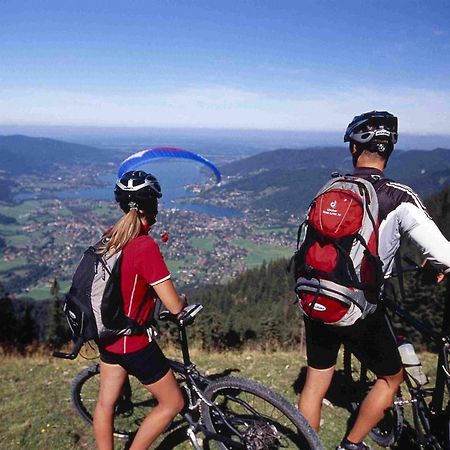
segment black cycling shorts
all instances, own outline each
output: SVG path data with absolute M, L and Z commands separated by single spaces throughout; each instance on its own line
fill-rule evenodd
M 159 347 L 153 340 L 144 348 L 135 352 L 123 354 L 116 354 L 102 350 L 100 353 L 100 360 L 108 364 L 118 364 L 124 368 L 128 373 L 136 377 L 142 384 L 147 385 L 152 384 L 158 381 L 167 374 L 170 368 L 169 363 L 167 359 Z
M 306 335 L 308 366 L 318 369 L 325 369 L 335 366 L 340 345 L 346 343 L 361 362 L 365 363 L 369 369 L 378 376 L 389 376 L 398 373 L 401 368 L 401 360 L 396 340 L 381 307 L 378 307 L 374 313 L 366 318 L 357 322 L 353 325 L 341 327 L 323 324 L 304 316 Z

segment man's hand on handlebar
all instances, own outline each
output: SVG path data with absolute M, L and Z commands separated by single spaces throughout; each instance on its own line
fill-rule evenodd
M 438 284 L 444 281 L 445 277 L 445 274 L 437 269 L 426 259 L 421 263 L 420 275 L 421 285 L 427 285 Z

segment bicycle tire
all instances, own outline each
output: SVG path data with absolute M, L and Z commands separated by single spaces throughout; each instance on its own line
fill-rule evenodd
M 438 440 L 437 436 L 432 433 L 430 420 L 431 418 L 429 409 L 424 398 L 416 397 L 415 401 L 412 406 L 413 412 L 414 427 L 416 435 L 415 437 L 418 444 L 418 448 L 428 450 L 446 450 L 446 447 Z
M 344 356 L 343 361 L 344 371 L 344 375 L 347 385 L 351 386 L 351 400 L 349 406 L 352 414 L 356 415 L 361 402 L 376 381 L 376 377 L 364 364 L 359 362 L 349 349 L 344 347 Z M 369 433 L 370 438 L 375 442 L 382 447 L 389 447 L 395 444 L 399 439 L 402 432 L 404 420 L 404 416 L 403 412 L 401 391 L 399 388 L 392 407 L 388 409 L 383 418 Z
M 114 436 L 120 439 L 128 440 L 134 435 L 142 422 L 157 402 L 150 392 L 133 376 L 128 376 L 129 384 L 124 385 L 124 393 L 117 403 L 114 418 Z M 94 364 L 80 372 L 72 381 L 71 396 L 72 402 L 77 412 L 87 424 L 92 425 L 93 421 L 93 415 L 98 396 L 100 377 L 99 378 L 100 369 L 99 364 Z M 177 371 L 178 365 L 171 363 L 172 370 Z
M 261 384 L 248 379 L 233 377 L 227 377 L 211 383 L 204 392 L 205 398 L 216 406 L 210 406 L 204 401 L 201 406 L 201 413 L 204 424 L 208 431 L 225 436 L 248 450 L 272 450 L 280 448 L 315 450 L 324 450 L 316 433 L 297 409 L 284 398 Z M 212 443 L 214 448 L 224 450 L 237 447 L 215 440 Z M 219 413 L 219 409 L 226 419 L 243 437 L 238 436 L 225 422 Z M 277 434 L 276 438 L 270 433 L 276 431 L 272 428 L 275 427 Z

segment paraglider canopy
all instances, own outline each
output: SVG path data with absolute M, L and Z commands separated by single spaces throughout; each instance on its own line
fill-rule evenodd
M 121 164 L 118 171 L 118 178 L 122 177 L 126 172 L 134 170 L 138 167 L 153 160 L 165 158 L 178 158 L 197 161 L 211 169 L 215 176 L 217 185 L 221 182 L 221 174 L 218 168 L 211 162 L 205 158 L 193 152 L 179 148 L 171 147 L 158 147 L 143 150 L 133 154 L 124 160 Z

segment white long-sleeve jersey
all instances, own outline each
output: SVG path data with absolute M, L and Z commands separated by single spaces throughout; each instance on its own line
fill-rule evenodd
M 379 204 L 379 255 L 383 265 L 383 271 L 385 278 L 389 277 L 392 271 L 395 255 L 400 245 L 401 236 L 407 236 L 416 244 L 422 253 L 437 269 L 446 273 L 450 273 L 450 242 L 445 238 L 427 212 L 419 196 L 408 186 L 386 179 L 382 171 L 374 168 L 356 168 L 354 175 L 370 180 L 373 184 L 378 196 Z

